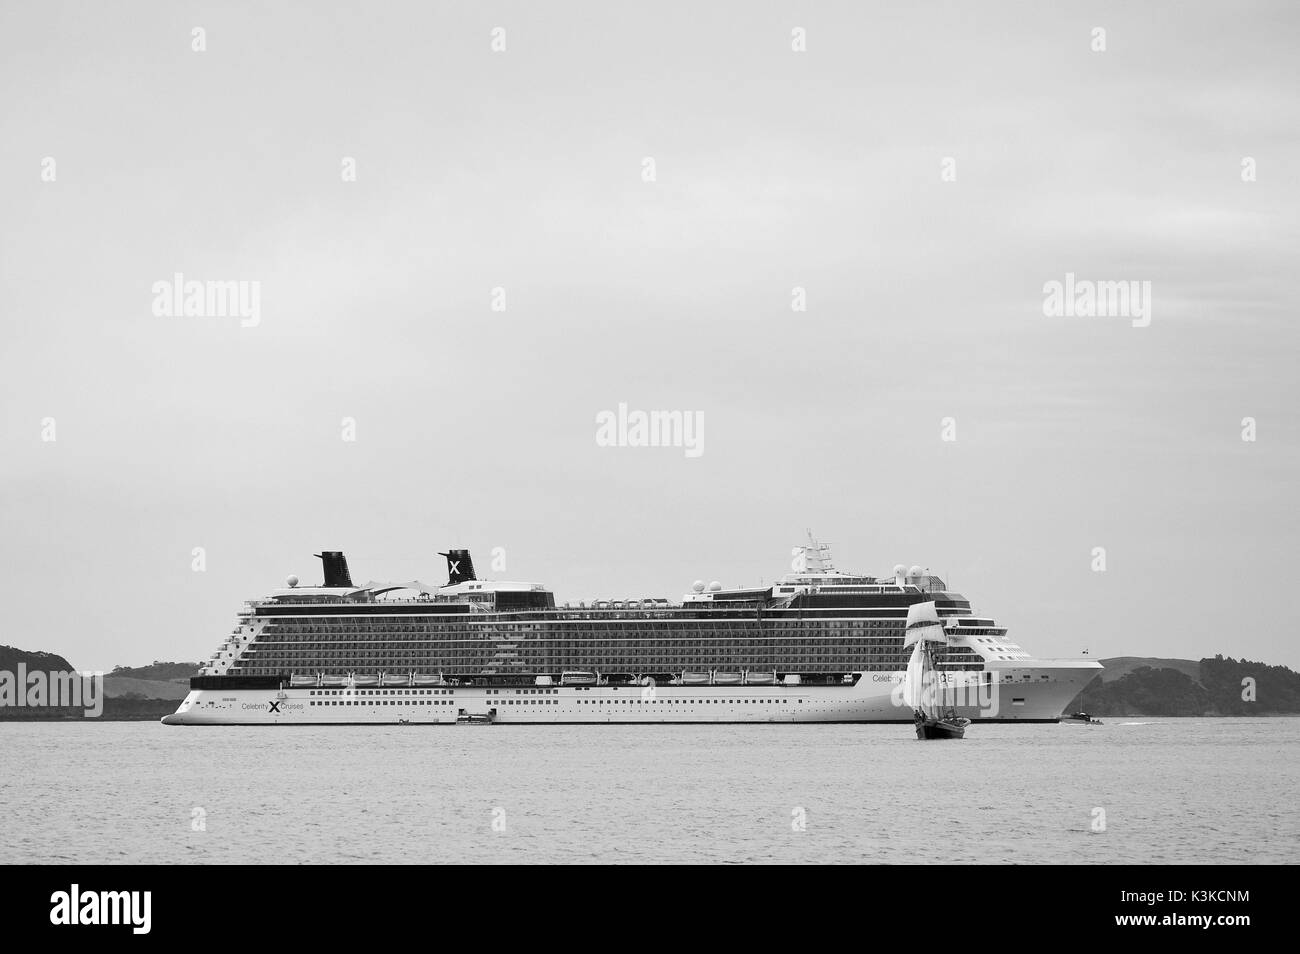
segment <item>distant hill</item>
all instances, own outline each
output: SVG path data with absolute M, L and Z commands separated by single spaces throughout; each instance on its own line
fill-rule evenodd
M 0 671 L 11 672 L 16 680 L 21 664 L 29 676 L 34 672 L 63 673 L 75 671 L 74 667 L 63 657 L 57 654 L 40 651 L 29 651 L 7 646 L 0 646 Z M 84 718 L 84 708 L 48 705 L 36 706 L 6 704 L 0 706 L 0 721 Z M 26 698 L 26 686 L 19 686 L 18 691 L 22 698 Z
M 1165 668 L 1180 671 L 1194 681 L 1199 681 L 1201 664 L 1198 660 L 1151 657 L 1123 656 L 1100 660 L 1105 667 L 1104 678 L 1108 681 L 1116 680 L 1141 667 L 1149 667 L 1155 669 Z
M 154 661 L 151 665 L 138 667 L 117 666 L 106 676 L 165 681 L 183 681 L 187 683 L 191 676 L 195 675 L 199 667 L 199 663 Z
M 1101 660 L 1106 670 L 1092 681 L 1067 707 L 1067 711 L 1084 710 L 1094 715 L 1201 716 L 1276 715 L 1300 714 L 1300 675 L 1288 668 L 1218 655 L 1201 661 L 1129 657 Z M 1245 679 L 1254 680 L 1254 701 L 1243 699 Z
M 83 708 L 71 707 L 0 707 L 0 721 L 46 722 L 51 721 L 88 721 L 95 722 L 156 720 L 175 711 L 177 704 L 175 700 L 145 699 L 131 696 L 104 699 L 102 713 L 97 718 L 87 719 Z
M 104 691 L 107 698 L 130 697 L 152 699 L 177 700 L 183 699 L 189 690 L 188 679 L 184 682 L 127 678 L 110 675 L 106 675 L 104 681 Z
M 117 667 L 110 673 L 105 673 L 103 685 L 104 698 L 102 720 L 133 719 L 154 719 L 175 710 L 176 704 L 189 692 L 189 679 L 200 668 L 198 663 L 156 661 L 150 665 L 139 667 Z M 22 650 L 0 645 L 0 670 L 17 673 L 19 664 L 25 664 L 27 671 L 62 672 L 74 671 L 74 667 L 62 656 L 52 653 Z M 54 707 L 2 706 L 0 710 L 0 720 L 40 721 L 84 718 L 84 709 L 75 707 Z
M 182 700 L 189 691 L 189 681 L 199 668 L 199 663 L 154 661 L 151 665 L 131 668 L 118 666 L 105 676 L 105 693 L 108 698 L 131 697 L 150 699 Z
M 1214 700 L 1217 715 L 1252 715 L 1262 713 L 1300 713 L 1300 675 L 1286 667 L 1217 656 L 1201 661 L 1201 682 Z M 1255 680 L 1255 702 L 1242 700 L 1242 681 L 1246 676 Z
M 51 653 L 36 651 L 27 651 L 8 646 L 0 646 L 0 669 L 16 673 L 18 664 L 24 664 L 29 672 L 40 671 L 71 671 L 75 668 L 62 656 Z

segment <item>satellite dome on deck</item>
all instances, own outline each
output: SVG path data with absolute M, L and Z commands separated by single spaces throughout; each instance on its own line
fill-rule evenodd
M 705 585 L 704 581 L 700 580 L 696 580 L 692 585 L 693 592 L 697 593 L 701 593 L 705 590 Z
M 918 565 L 913 565 L 908 572 L 908 577 L 918 577 L 923 575 L 923 569 Z
M 894 566 L 893 573 L 895 577 L 904 576 L 906 571 L 906 566 L 900 563 Z
M 286 580 L 288 587 L 292 588 L 297 586 L 299 582 L 299 579 L 296 575 L 290 574 Z
M 714 580 L 709 584 L 708 589 L 711 592 L 716 592 L 722 590 L 722 584 L 718 581 Z

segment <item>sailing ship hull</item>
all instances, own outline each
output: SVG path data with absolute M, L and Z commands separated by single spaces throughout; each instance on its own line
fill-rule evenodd
M 939 720 L 917 719 L 915 724 L 918 740 L 963 739 L 965 728 L 969 721 L 964 719 L 948 720 Z

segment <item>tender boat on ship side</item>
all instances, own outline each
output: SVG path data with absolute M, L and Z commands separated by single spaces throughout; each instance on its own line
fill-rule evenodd
M 1084 711 L 1080 711 L 1066 715 L 1062 715 L 1060 719 L 1061 724 L 1104 725 L 1103 721 L 1093 717 Z

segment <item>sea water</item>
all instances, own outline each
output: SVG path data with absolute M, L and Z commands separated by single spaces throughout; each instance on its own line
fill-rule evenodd
M 961 741 L 918 742 L 910 725 L 813 725 L 168 727 L 152 722 L 0 723 L 0 862 L 320 863 L 633 862 L 1275 863 L 1300 861 L 1300 719 L 1171 719 L 1108 718 L 1105 725 L 973 725 Z

